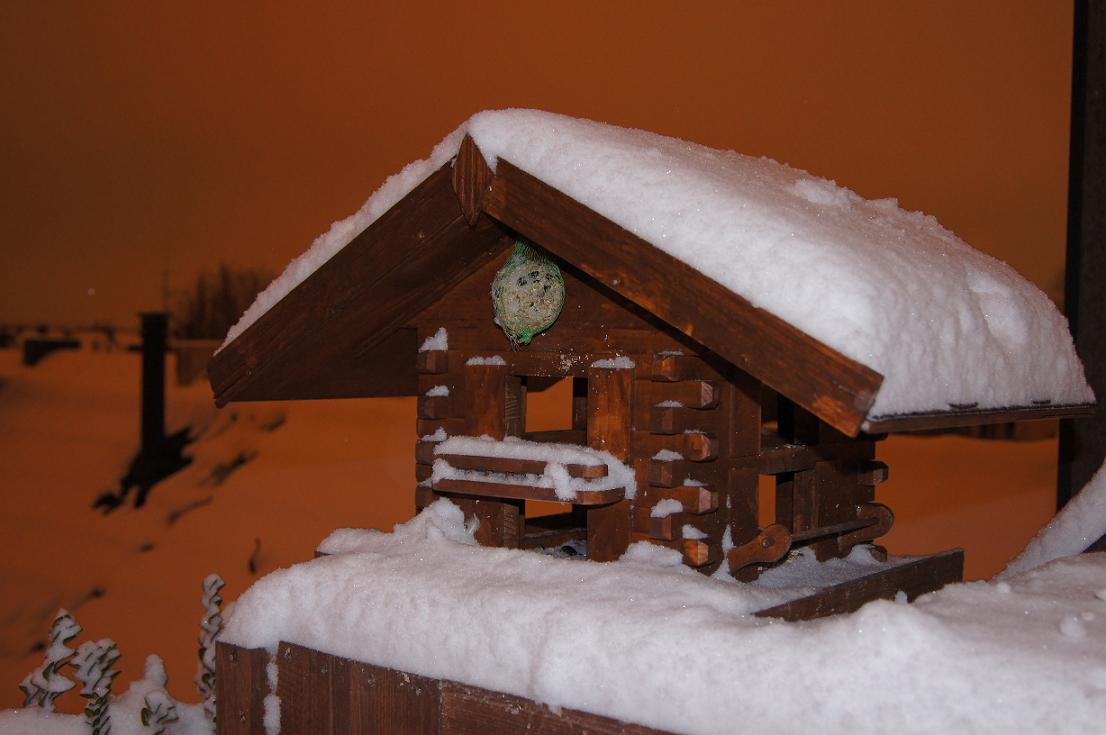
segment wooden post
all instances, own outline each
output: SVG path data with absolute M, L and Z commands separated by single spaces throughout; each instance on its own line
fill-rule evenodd
M 589 447 L 607 451 L 622 462 L 629 456 L 632 436 L 632 415 L 634 376 L 633 368 L 593 368 L 588 369 L 587 438 Z M 587 530 L 588 558 L 595 561 L 613 561 L 624 553 L 629 544 L 631 528 L 630 503 L 627 499 L 612 504 L 587 509 Z
M 160 450 L 165 441 L 165 355 L 167 348 L 168 326 L 168 314 L 164 312 L 141 312 L 142 362 L 141 385 L 141 452 L 148 456 Z
M 510 377 L 505 364 L 466 364 L 463 369 L 464 383 L 462 402 L 467 433 L 475 436 L 488 435 L 500 441 L 506 436 L 508 427 L 507 402 L 507 390 Z M 466 514 L 477 517 L 481 523 L 476 533 L 476 539 L 481 545 L 517 548 L 521 540 L 524 522 L 524 500 L 459 499 L 459 503 Z
M 264 649 L 246 649 L 223 643 L 216 643 L 216 726 L 218 735 L 264 735 L 264 700 L 269 691 L 266 668 L 269 661 L 268 652 Z
M 1106 97 L 1101 93 L 1106 84 L 1106 3 L 1076 0 L 1074 25 L 1067 259 L 1065 283 L 1065 308 L 1071 327 L 1077 352 L 1084 365 L 1087 378 L 1099 399 L 1093 418 L 1061 421 L 1058 484 L 1058 507 L 1062 507 L 1090 478 L 1106 458 L 1106 342 L 1101 338 L 1106 330 L 1106 213 L 1101 204 L 1106 200 Z M 1094 550 L 1106 550 L 1106 537 L 1090 547 Z

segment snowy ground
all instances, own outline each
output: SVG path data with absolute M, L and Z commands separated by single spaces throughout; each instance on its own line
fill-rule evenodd
M 190 680 L 195 670 L 201 579 L 215 571 L 226 579 L 225 597 L 231 601 L 262 574 L 310 558 L 315 547 L 335 527 L 356 526 L 385 529 L 410 516 L 414 404 L 408 399 L 243 405 L 215 413 L 206 385 L 170 390 L 170 429 L 192 423 L 199 431 L 192 466 L 154 489 L 144 509 L 123 508 L 106 518 L 88 509 L 93 499 L 120 477 L 137 445 L 138 356 L 130 353 L 77 352 L 52 355 L 32 370 L 20 367 L 16 351 L 0 351 L 0 480 L 7 506 L 0 535 L 0 708 L 17 706 L 22 699 L 16 685 L 40 658 L 29 649 L 45 636 L 50 617 L 60 605 L 72 610 L 89 637 L 115 637 L 124 656 L 118 690 L 140 674 L 147 653 L 165 657 L 170 692 L 184 701 L 197 700 Z M 891 465 L 891 480 L 880 489 L 880 499 L 895 509 L 898 523 L 886 541 L 894 552 L 922 553 L 960 545 L 967 549 L 969 579 L 995 574 L 1052 514 L 1056 445 L 1051 441 L 1017 444 L 961 439 L 896 437 L 885 443 L 879 456 Z M 211 473 L 241 456 L 254 457 L 215 486 Z M 68 694 L 58 702 L 72 711 L 79 698 Z

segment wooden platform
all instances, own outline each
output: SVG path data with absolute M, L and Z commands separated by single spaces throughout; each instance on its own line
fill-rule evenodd
M 506 735 L 522 732 L 550 735 L 585 733 L 596 735 L 666 735 L 662 731 L 568 708 L 558 714 L 531 700 L 446 680 L 429 678 L 359 662 L 282 642 L 276 654 L 281 733 L 321 735 L 388 733 L 395 735 Z M 798 620 L 854 611 L 870 600 L 894 598 L 901 589 L 909 600 L 962 578 L 963 552 L 957 549 L 901 563 L 858 579 L 828 587 L 812 595 L 758 612 L 756 616 Z M 266 670 L 270 654 L 264 649 L 245 649 L 219 642 L 216 653 L 217 680 L 216 689 L 218 735 L 264 735 L 264 699 L 270 692 Z

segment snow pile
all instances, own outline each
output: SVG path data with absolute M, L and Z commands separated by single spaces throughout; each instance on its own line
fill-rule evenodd
M 1106 534 L 1106 462 L 1094 475 L 1072 500 L 1035 536 L 1020 555 L 1010 562 L 1003 575 L 1019 574 L 1061 557 L 1080 553 Z
M 149 735 L 155 730 L 142 724 L 141 713 L 144 708 L 150 708 L 157 703 L 174 707 L 176 718 L 168 728 L 173 735 L 211 735 L 214 731 L 214 724 L 206 718 L 202 704 L 187 704 L 175 701 L 167 693 L 165 689 L 167 679 L 162 661 L 157 655 L 150 655 L 146 660 L 143 678 L 135 681 L 122 695 L 112 698 L 110 705 L 110 732 L 114 735 Z M 0 711 L 0 735 L 87 735 L 90 730 L 84 715 L 70 715 L 45 712 L 36 706 L 22 709 Z
M 579 491 L 599 491 L 620 488 L 625 488 L 625 497 L 633 498 L 636 491 L 636 480 L 632 470 L 608 452 L 577 445 L 528 441 L 515 437 L 508 437 L 500 441 L 487 436 L 477 437 L 455 436 L 440 442 L 434 448 L 435 455 L 457 455 L 540 461 L 546 463 L 543 474 L 514 474 L 481 472 L 454 468 L 444 459 L 435 459 L 431 481 L 450 479 L 514 484 L 553 489 L 560 500 L 571 502 Z M 595 479 L 574 478 L 569 475 L 565 466 L 572 464 L 592 466 L 604 464 L 607 468 L 607 476 Z
M 347 530 L 331 536 L 319 549 L 332 555 L 271 574 L 242 595 L 231 614 L 223 640 L 245 647 L 270 647 L 282 641 L 426 676 L 445 678 L 677 732 L 729 733 L 736 722 L 749 731 L 810 732 L 1094 732 L 1106 716 L 1106 606 L 1094 593 L 1106 588 L 1106 555 L 1066 559 L 1007 582 L 955 585 L 910 605 L 876 601 L 855 614 L 796 625 L 753 618 L 748 614 L 787 599 L 787 592 L 711 580 L 683 567 L 674 551 L 636 543 L 621 562 L 598 564 L 473 545 L 458 508 L 441 500 L 392 534 Z
M 818 340 L 886 376 L 869 416 L 948 410 L 951 404 L 990 408 L 1029 405 L 1036 401 L 1075 405 L 1093 400 L 1063 317 L 1045 295 L 1008 266 L 973 249 L 929 216 L 900 209 L 894 199 L 867 200 L 835 183 L 765 158 L 758 159 L 653 134 L 531 110 L 479 112 L 446 137 L 426 159 L 411 164 L 384 184 L 355 215 L 336 223 L 263 292 L 226 337 L 229 342 L 387 209 L 455 155 L 463 135 L 470 134 L 492 167 L 504 158 Z

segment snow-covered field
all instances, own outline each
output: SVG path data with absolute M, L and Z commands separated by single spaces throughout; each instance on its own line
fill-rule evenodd
M 193 465 L 154 488 L 144 509 L 125 507 L 106 517 L 90 510 L 91 502 L 121 476 L 138 443 L 138 355 L 84 351 L 52 355 L 33 370 L 21 367 L 15 350 L 0 351 L 0 480 L 6 504 L 0 536 L 0 709 L 22 702 L 16 685 L 41 659 L 30 647 L 44 638 L 54 611 L 63 605 L 72 611 L 90 638 L 114 637 L 123 655 L 117 692 L 141 674 L 147 653 L 165 657 L 169 692 L 186 702 L 199 699 L 190 680 L 195 671 L 201 580 L 216 571 L 228 582 L 223 595 L 231 601 L 261 575 L 310 558 L 316 545 L 336 527 L 390 528 L 412 514 L 414 406 L 410 398 L 242 405 L 215 412 L 205 383 L 183 389 L 169 386 L 169 428 L 193 425 L 200 437 L 190 448 Z M 893 552 L 922 553 L 958 545 L 967 548 L 968 578 L 988 577 L 1001 569 L 1051 515 L 1054 500 L 1055 442 L 1049 441 L 1015 444 L 955 438 L 891 437 L 879 454 L 891 466 L 891 480 L 880 488 L 880 500 L 895 509 L 898 523 L 886 541 Z M 215 485 L 218 469 L 248 456 L 248 460 Z M 59 709 L 75 711 L 82 702 L 73 693 L 59 699 Z

